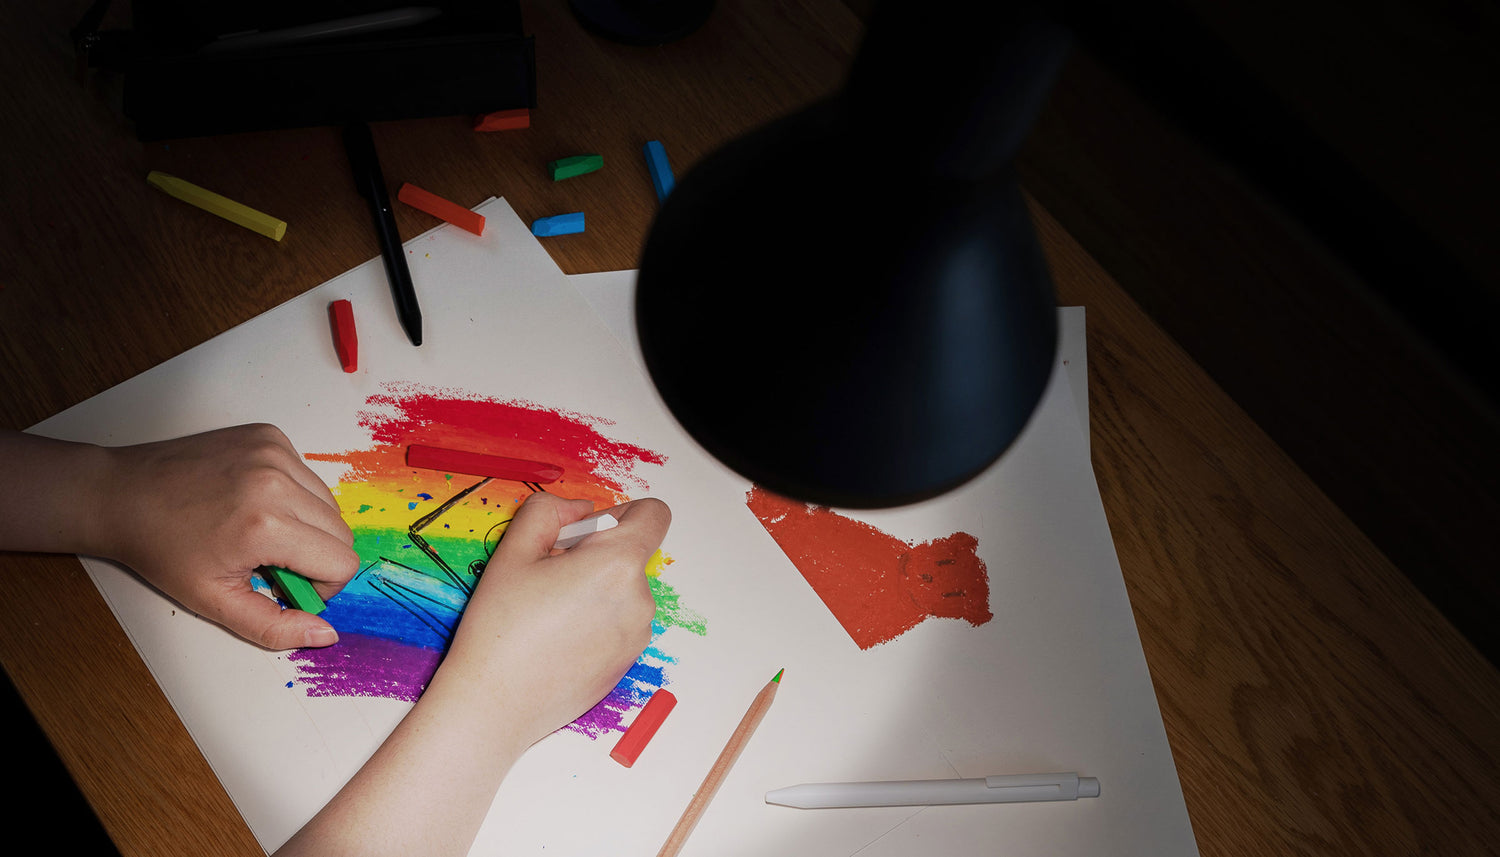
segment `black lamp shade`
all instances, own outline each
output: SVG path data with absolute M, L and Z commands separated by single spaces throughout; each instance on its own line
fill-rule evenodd
M 1023 429 L 1050 379 L 1057 337 L 1055 296 L 1025 206 L 1004 158 L 996 168 L 991 151 L 982 170 L 953 168 L 953 159 L 891 147 L 893 135 L 874 134 L 856 101 L 842 95 L 770 125 L 705 158 L 677 183 L 658 214 L 640 260 L 635 319 L 648 371 L 667 406 L 690 435 L 729 467 L 771 490 L 810 502 L 843 507 L 889 507 L 929 498 L 961 484 L 992 464 Z

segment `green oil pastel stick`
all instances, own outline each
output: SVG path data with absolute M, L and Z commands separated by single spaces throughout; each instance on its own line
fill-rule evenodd
M 296 608 L 315 615 L 322 612 L 326 607 L 325 603 L 312 585 L 303 577 L 287 569 L 274 566 L 263 566 L 262 571 L 270 577 L 285 598 Z
M 553 180 L 558 181 L 600 170 L 603 164 L 602 156 L 595 154 L 584 154 L 559 159 L 549 162 L 548 167 Z

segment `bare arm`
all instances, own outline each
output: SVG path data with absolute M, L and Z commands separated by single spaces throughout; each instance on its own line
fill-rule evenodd
M 0 458 L 4 463 L 13 488 L 0 494 L 0 549 L 57 553 L 75 552 L 100 555 L 98 531 L 100 495 L 93 487 L 105 480 L 109 467 L 109 453 L 101 447 L 59 441 L 17 432 L 0 432 Z
M 659 500 L 638 500 L 614 509 L 620 526 L 593 535 L 569 551 L 552 552 L 559 528 L 592 512 L 590 503 L 537 494 L 528 499 L 507 531 L 470 601 L 451 647 L 428 689 L 384 744 L 332 801 L 277 853 L 277 857 L 304 855 L 466 855 L 504 776 L 527 747 L 586 712 L 610 691 L 648 644 L 655 607 L 643 569 L 669 527 L 670 512 Z

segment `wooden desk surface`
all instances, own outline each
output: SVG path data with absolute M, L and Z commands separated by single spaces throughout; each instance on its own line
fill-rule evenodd
M 1034 210 L 1063 304 L 1087 306 L 1094 465 L 1199 847 L 1203 854 L 1481 854 L 1500 838 L 1500 678 L 1369 542 L 1047 214 Z M 6 428 L 22 429 L 182 352 L 376 255 L 367 209 L 353 188 L 336 131 L 315 129 L 141 145 L 108 102 L 108 88 L 78 83 L 66 33 L 82 10 L 59 4 L 5 4 L 0 21 L 10 45 L 0 55 L 0 202 L 0 415 Z M 504 195 L 524 219 L 581 209 L 591 212 L 588 233 L 548 241 L 553 256 L 568 273 L 632 268 L 655 205 L 639 150 L 645 139 L 662 138 L 679 173 L 724 140 L 836 87 L 857 39 L 858 18 L 833 0 L 786 0 L 771 7 L 724 1 L 707 28 L 678 46 L 636 50 L 582 34 L 560 2 L 522 4 L 528 31 L 537 36 L 539 103 L 529 132 L 475 135 L 460 118 L 387 123 L 373 129 L 389 183 L 411 181 L 464 204 Z M 260 850 L 84 571 L 71 557 L 0 555 L 0 659 L 123 855 L 252 855 Z M 279 245 L 178 204 L 145 185 L 150 168 L 180 175 L 289 220 L 288 236 Z M 609 167 L 588 182 L 551 183 L 542 167 L 548 159 L 585 151 L 602 153 Z M 428 228 L 421 214 L 397 208 L 403 235 Z

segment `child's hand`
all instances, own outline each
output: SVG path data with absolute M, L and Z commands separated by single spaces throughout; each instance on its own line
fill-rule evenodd
M 598 532 L 566 551 L 552 551 L 560 527 L 593 513 L 592 504 L 535 493 L 522 505 L 490 560 L 468 605 L 438 681 L 450 672 L 493 693 L 523 748 L 585 713 L 614 687 L 651 640 L 655 604 L 643 569 L 666 535 L 671 518 L 667 505 L 655 499 L 636 500 L 611 509 L 619 526 Z
M 422 697 L 366 764 L 315 817 L 278 852 L 278 857 L 332 854 L 467 854 L 504 776 L 527 747 L 586 712 L 614 687 L 650 641 L 655 607 L 643 568 L 669 529 L 670 513 L 664 503 L 645 498 L 612 509 L 619 526 L 592 534 L 569 550 L 553 551 L 561 527 L 593 512 L 592 504 L 539 493 L 528 498 L 507 529 L 466 608 L 453 643 Z
M 269 425 L 246 425 L 155 443 L 109 449 L 110 463 L 101 489 L 97 525 L 99 554 L 122 562 L 187 608 L 253 642 L 272 649 L 330 645 L 338 639 L 335 630 L 322 619 L 299 610 L 285 609 L 250 588 L 249 576 L 258 566 L 275 564 L 295 571 L 308 579 L 325 600 L 338 592 L 359 568 L 352 535 L 327 487 L 305 464 L 282 432 Z

